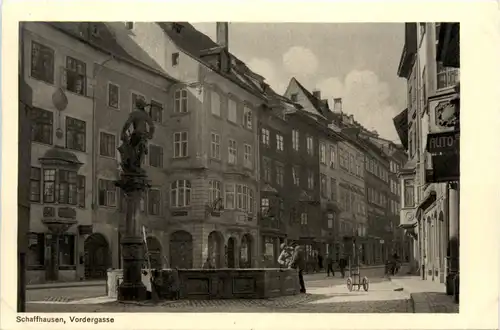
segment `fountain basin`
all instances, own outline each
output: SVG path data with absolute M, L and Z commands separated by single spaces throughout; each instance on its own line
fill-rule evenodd
M 267 268 L 237 269 L 225 269 L 160 269 L 155 279 L 155 286 L 161 299 L 199 299 L 203 300 L 214 299 L 261 299 L 299 294 L 298 274 L 297 270 L 291 269 Z M 116 298 L 118 286 L 123 276 L 123 269 L 108 269 L 107 292 L 109 297 Z M 149 274 L 143 275 L 142 279 L 145 286 L 151 291 Z

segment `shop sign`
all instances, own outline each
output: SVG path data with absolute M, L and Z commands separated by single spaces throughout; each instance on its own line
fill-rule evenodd
M 426 183 L 439 183 L 444 182 L 455 181 L 459 180 L 460 176 L 460 160 L 458 154 L 444 154 L 440 155 L 432 156 L 432 170 L 426 171 Z
M 450 152 L 458 152 L 459 149 L 460 133 L 459 131 L 449 131 L 451 132 L 429 133 L 427 139 L 427 144 L 426 148 L 429 153 L 434 154 Z

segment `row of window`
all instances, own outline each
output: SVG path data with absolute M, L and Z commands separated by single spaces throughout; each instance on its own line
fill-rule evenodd
M 239 122 L 238 117 L 239 117 L 238 110 L 238 105 L 236 101 L 230 98 L 227 98 L 227 120 L 231 122 L 236 124 Z M 221 99 L 219 93 L 212 91 L 211 94 L 211 112 L 213 115 L 221 117 Z M 244 105 L 243 110 L 242 123 L 243 127 L 249 129 L 253 129 L 253 117 L 252 110 L 248 107 Z
M 364 196 L 358 194 L 353 191 L 342 186 L 339 186 L 340 206 L 343 211 L 350 212 L 363 216 L 366 215 L 366 206 L 364 200 Z
M 31 46 L 31 61 L 30 76 L 38 80 L 51 84 L 55 84 L 55 51 L 51 48 L 40 43 L 32 41 Z M 61 87 L 73 93 L 81 95 L 87 95 L 87 86 L 86 63 L 70 56 L 66 56 L 66 60 L 65 67 L 62 68 L 61 83 Z
M 379 178 L 385 182 L 389 183 L 389 173 L 385 167 L 376 160 L 368 156 L 365 156 L 365 167 L 367 172 L 371 173 Z
M 53 112 L 37 108 L 31 108 L 31 120 L 32 124 L 31 129 L 31 139 L 32 141 L 50 145 L 53 144 L 53 137 L 54 117 Z M 72 117 L 66 116 L 65 121 L 65 126 L 66 148 L 77 151 L 86 152 L 86 122 Z
M 387 196 L 383 193 L 382 193 L 375 189 L 369 187 L 368 190 L 368 202 L 371 203 L 375 204 L 382 207 L 387 207 Z
M 390 163 L 390 172 L 393 173 L 397 174 L 399 172 L 400 168 L 400 164 L 396 163 L 395 161 L 391 160 Z
M 292 148 L 295 152 L 300 150 L 300 134 L 298 130 L 294 129 L 292 131 Z M 260 140 L 263 145 L 270 148 L 270 130 L 266 128 L 261 128 L 261 138 Z M 285 149 L 284 142 L 284 138 L 282 134 L 276 133 L 275 137 L 276 145 L 276 151 L 284 151 Z M 311 136 L 306 136 L 306 146 L 307 154 L 314 156 L 314 138 Z
M 390 182 L 390 188 L 391 192 L 399 197 L 401 196 L 400 185 L 401 184 L 391 179 Z
M 221 135 L 212 131 L 211 136 L 211 158 L 219 160 L 221 159 Z M 229 164 L 236 165 L 238 162 L 238 144 L 236 140 L 229 138 L 228 141 L 228 148 L 227 161 Z M 253 155 L 252 146 L 248 144 L 243 144 L 243 165 L 248 168 L 252 168 L 253 164 Z
M 392 200 L 389 200 L 390 208 L 390 210 L 391 214 L 395 215 L 399 215 L 400 209 L 400 203 L 396 201 Z
M 244 211 L 248 213 L 253 213 L 255 209 L 254 191 L 249 186 L 242 184 L 234 184 L 236 183 L 225 184 L 223 190 L 221 181 L 209 180 L 208 203 L 212 204 L 219 199 L 224 197 L 224 208 L 232 210 L 234 209 Z M 191 204 L 192 188 L 190 180 L 176 180 L 170 184 L 170 208 L 176 208 L 189 207 Z M 141 209 L 142 211 L 152 215 L 161 215 L 162 202 L 161 191 L 157 188 L 151 188 L 143 198 Z M 114 181 L 101 179 L 99 182 L 99 206 L 116 207 L 116 203 L 117 189 L 114 185 Z M 144 205 L 148 205 L 147 210 Z
M 44 266 L 46 263 L 46 249 L 49 245 L 46 234 L 42 233 L 28 233 L 28 249 L 26 262 L 28 266 Z M 76 264 L 75 252 L 76 242 L 74 234 L 66 233 L 59 236 L 57 244 L 59 248 L 58 263 L 59 266 L 75 266 Z
M 364 174 L 363 169 L 363 158 L 360 154 L 356 155 L 342 148 L 339 148 L 339 163 L 340 167 L 350 173 L 359 177 L 363 177 Z
M 320 174 L 320 189 L 321 195 L 323 198 L 327 198 L 331 201 L 336 202 L 337 200 L 337 182 L 335 178 L 330 178 L 330 180 L 329 181 L 327 176 L 323 174 Z M 330 188 L 327 187 L 330 186 Z
M 74 171 L 50 169 L 42 169 L 38 167 L 31 167 L 30 180 L 30 201 L 34 202 L 53 203 L 76 205 L 83 208 L 85 207 L 85 176 L 79 175 Z
M 329 146 L 329 157 L 327 160 L 327 146 L 325 143 L 321 142 L 319 148 L 320 159 L 320 163 L 326 165 L 330 166 L 332 169 L 336 167 L 336 156 L 335 147 L 332 145 Z

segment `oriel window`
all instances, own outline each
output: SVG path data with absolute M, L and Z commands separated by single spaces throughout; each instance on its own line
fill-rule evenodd
M 54 203 L 55 201 L 55 182 L 56 170 L 54 169 L 45 169 L 43 172 L 43 202 L 46 203 Z
M 63 170 L 59 170 L 58 175 L 59 180 L 58 184 L 59 188 L 58 201 L 61 204 L 66 204 L 77 205 L 77 177 L 76 172 L 72 171 Z

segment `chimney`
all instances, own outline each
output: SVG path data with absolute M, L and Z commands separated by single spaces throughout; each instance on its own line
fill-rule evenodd
M 340 98 L 334 98 L 334 103 L 333 108 L 334 112 L 339 113 L 343 112 L 342 111 L 342 99 Z
M 218 45 L 222 48 L 219 55 L 219 67 L 222 72 L 229 72 L 231 69 L 231 58 L 228 49 L 228 22 L 216 22 L 216 41 Z
M 312 93 L 315 98 L 319 100 L 321 100 L 321 91 L 317 90 L 314 90 Z
M 226 48 L 228 48 L 228 22 L 217 22 L 216 25 L 216 41 L 219 46 Z

